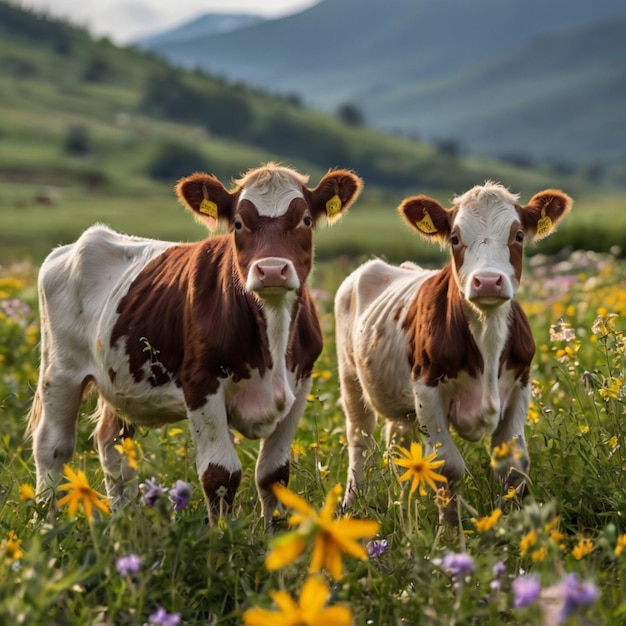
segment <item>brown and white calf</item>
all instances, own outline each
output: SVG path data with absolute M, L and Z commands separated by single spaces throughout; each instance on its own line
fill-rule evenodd
M 522 272 L 524 241 L 545 238 L 571 207 L 571 199 L 561 191 L 549 190 L 536 194 L 527 206 L 519 206 L 518 198 L 501 185 L 488 182 L 454 199 L 453 208 L 445 209 L 435 200 L 421 195 L 404 200 L 397 211 L 419 235 L 450 248 L 450 262 L 440 270 L 427 270 L 408 262 L 396 267 L 376 259 L 363 264 L 341 284 L 335 299 L 336 339 L 343 408 L 346 413 L 349 467 L 344 505 L 351 506 L 364 478 L 364 454 L 375 428 L 377 414 L 387 419 L 387 442 L 395 431 L 410 437 L 415 428 L 426 432 L 428 453 L 435 451 L 444 464 L 439 470 L 453 486 L 464 474 L 465 464 L 451 436 L 450 425 L 463 438 L 474 442 L 491 435 L 491 448 L 516 439 L 519 456 L 497 471 L 502 482 L 513 481 L 512 468 L 526 473 L 529 465 L 523 428 L 530 399 L 529 370 L 535 347 L 529 323 L 516 297 Z
M 337 220 L 359 194 L 363 182 L 351 172 L 342 170 L 328 172 L 314 190 L 306 186 L 308 178 L 290 169 L 270 164 L 245 174 L 229 192 L 215 177 L 198 173 L 180 180 L 175 190 L 181 202 L 212 229 L 219 221 L 228 224 L 231 231 L 196 243 L 183 244 L 126 236 L 99 224 L 87 229 L 75 243 L 55 249 L 42 264 L 39 281 L 42 328 L 40 377 L 30 417 L 39 492 L 57 483 L 62 467 L 74 452 L 77 415 L 86 390 L 95 386 L 98 396 L 96 437 L 108 494 L 114 502 L 137 492 L 135 476 L 115 446 L 121 437 L 131 436 L 135 426 L 153 427 L 187 418 L 196 450 L 196 466 L 213 521 L 221 507 L 230 507 L 242 475 L 229 426 L 249 438 L 263 438 L 256 466 L 256 483 L 267 527 L 276 505 L 271 484 L 288 481 L 290 447 L 311 386 L 311 371 L 323 345 L 316 308 L 306 283 L 313 263 L 312 229 L 320 220 Z

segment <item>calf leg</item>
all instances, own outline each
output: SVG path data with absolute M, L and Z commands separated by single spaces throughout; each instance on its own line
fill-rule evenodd
M 458 522 L 457 511 L 457 501 L 454 490 L 455 483 L 462 479 L 465 469 L 464 461 L 449 432 L 448 421 L 437 388 L 417 383 L 415 387 L 416 405 L 416 412 L 419 424 L 427 430 L 427 455 L 436 452 L 436 458 L 445 462 L 437 471 L 447 478 L 447 485 L 443 485 L 439 490 L 444 497 L 439 504 L 439 510 L 440 520 L 452 523 Z
M 527 385 L 516 389 L 512 395 L 508 406 L 498 427 L 492 436 L 491 443 L 492 450 L 506 443 L 514 442 L 514 446 L 503 459 L 494 459 L 494 471 L 505 493 L 510 486 L 518 486 L 523 482 L 530 465 L 524 432 L 524 426 L 530 401 L 530 387 Z
M 82 381 L 77 384 L 75 377 L 68 373 L 58 373 L 50 369 L 44 373 L 42 368 L 42 379 L 39 384 L 31 411 L 30 424 L 33 435 L 33 449 L 36 466 L 36 488 L 38 493 L 49 487 L 55 488 L 60 481 L 64 464 L 68 463 L 72 456 L 75 448 L 77 415 L 82 401 L 84 387 L 87 381 Z
M 376 414 L 364 398 L 363 390 L 356 376 L 350 375 L 340 372 L 340 376 L 342 403 L 346 417 L 346 433 L 348 445 L 349 465 L 346 489 L 343 504 L 344 509 L 352 506 L 359 490 L 362 486 L 364 478 L 364 466 L 366 453 L 373 445 L 372 437 L 376 426 Z
M 135 429 L 121 420 L 114 409 L 100 397 L 96 413 L 98 421 L 95 434 L 98 447 L 99 456 L 103 469 L 107 495 L 111 502 L 112 508 L 134 499 L 138 492 L 138 484 L 136 471 L 129 466 L 127 457 L 115 447 L 121 445 L 123 439 L 132 437 Z
M 216 524 L 220 517 L 230 511 L 234 497 L 241 480 L 241 464 L 235 450 L 228 425 L 224 399 L 221 392 L 208 398 L 204 406 L 188 412 L 190 432 L 196 448 L 196 467 L 207 503 L 210 524 Z
M 286 486 L 289 480 L 290 458 L 291 445 L 306 404 L 306 399 L 311 387 L 311 380 L 303 381 L 301 388 L 297 393 L 295 401 L 287 416 L 279 423 L 273 433 L 261 442 L 256 468 L 256 485 L 261 503 L 265 529 L 267 532 L 271 531 L 273 514 L 277 506 L 277 500 L 272 489 L 272 484 L 279 483 Z

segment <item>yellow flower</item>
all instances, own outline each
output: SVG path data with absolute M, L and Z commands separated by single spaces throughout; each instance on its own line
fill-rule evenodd
M 492 456 L 497 459 L 502 459 L 508 457 L 511 452 L 511 448 L 508 442 L 504 442 L 498 446 L 495 446 L 492 451 Z
M 515 487 L 510 485 L 506 493 L 502 496 L 504 500 L 511 500 L 515 499 L 517 495 L 517 491 Z
M 538 533 L 534 530 L 530 530 L 520 541 L 520 548 L 521 556 L 525 556 L 528 552 L 529 548 L 536 544 L 538 537 Z
M 70 481 L 59 486 L 60 490 L 69 491 L 66 495 L 57 502 L 60 507 L 69 504 L 69 515 L 74 517 L 79 503 L 82 505 L 88 518 L 92 519 L 94 506 L 105 514 L 109 514 L 110 510 L 107 498 L 90 487 L 84 472 L 80 470 L 76 473 L 67 465 L 64 465 L 65 477 Z
M 266 626 L 270 624 L 274 626 L 350 626 L 352 622 L 352 613 L 347 607 L 323 607 L 329 595 L 329 589 L 324 581 L 318 576 L 309 576 L 305 582 L 298 603 L 293 600 L 289 593 L 282 591 L 273 591 L 269 593 L 280 611 L 274 611 L 258 608 L 250 608 L 243 614 L 244 626 Z
M 622 534 L 618 537 L 617 542 L 617 544 L 615 548 L 614 552 L 617 557 L 621 556 L 622 552 L 626 546 L 626 534 Z
M 543 546 L 532 552 L 531 558 L 534 563 L 539 563 L 545 560 L 548 555 L 548 551 L 545 546 Z
M 616 448 L 618 444 L 618 440 L 617 436 L 614 435 L 609 439 L 608 443 L 611 448 Z
M 10 530 L 7 537 L 2 542 L 0 545 L 0 551 L 5 553 L 5 557 L 9 562 L 13 562 L 19 559 L 23 556 L 23 552 L 20 547 L 22 541 L 17 536 L 13 530 Z
M 127 464 L 131 469 L 136 471 L 138 468 L 138 464 L 137 460 L 139 455 L 139 447 L 133 439 L 129 437 L 122 438 L 122 443 L 114 446 L 119 453 L 126 456 Z
M 572 550 L 572 554 L 576 560 L 580 560 L 590 553 L 593 549 L 593 543 L 591 539 L 585 538 L 581 538 L 578 543 Z
M 487 532 L 495 527 L 496 524 L 502 514 L 501 508 L 496 508 L 491 514 L 480 519 L 472 518 L 472 522 L 473 522 L 476 528 L 477 532 L 482 533 Z
M 272 542 L 273 548 L 265 563 L 268 570 L 275 570 L 284 567 L 295 560 L 303 551 L 307 544 L 307 539 L 313 536 L 314 546 L 310 568 L 310 572 L 316 572 L 324 566 L 334 580 L 339 580 L 343 575 L 342 552 L 363 560 L 367 559 L 366 549 L 356 539 L 373 537 L 378 531 L 379 523 L 369 520 L 356 520 L 349 517 L 334 519 L 334 515 L 342 490 L 341 485 L 336 485 L 328 494 L 324 505 L 319 513 L 305 500 L 280 484 L 274 484 L 273 489 L 276 496 L 281 503 L 296 512 L 288 520 L 289 525 L 299 525 L 298 530 L 280 537 Z
M 439 468 L 444 464 L 444 460 L 433 461 L 436 455 L 436 451 L 425 457 L 423 455 L 423 448 L 421 444 L 416 442 L 412 442 L 409 450 L 402 447 L 398 447 L 399 451 L 407 458 L 393 460 L 395 464 L 408 469 L 405 473 L 398 478 L 399 483 L 411 479 L 412 477 L 413 481 L 410 492 L 411 496 L 419 486 L 421 496 L 426 494 L 425 484 L 427 484 L 435 491 L 437 491 L 437 486 L 435 481 L 447 483 L 447 478 L 433 470 Z
M 18 489 L 19 496 L 21 501 L 25 501 L 33 499 L 35 496 L 35 491 L 33 487 L 27 483 L 23 483 Z
M 535 424 L 539 422 L 539 418 L 540 414 L 538 410 L 532 405 L 531 405 L 528 410 L 527 418 L 530 423 Z

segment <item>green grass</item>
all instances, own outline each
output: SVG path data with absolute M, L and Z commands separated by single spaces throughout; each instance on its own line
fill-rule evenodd
M 532 323 L 538 349 L 532 372 L 533 399 L 526 429 L 532 463 L 526 499 L 503 504 L 491 471 L 488 444 L 458 441 L 469 470 L 461 486 L 460 522 L 440 528 L 433 493 L 411 498 L 384 450 L 380 431 L 369 460 L 368 483 L 352 514 L 380 523 L 379 537 L 388 541 L 388 552 L 364 562 L 345 556 L 343 577 L 330 587 L 329 605 L 348 607 L 356 624 L 537 624 L 548 609 L 548 595 L 561 589 L 552 587 L 570 573 L 599 589 L 600 599 L 578 609 L 566 624 L 619 624 L 626 613 L 626 550 L 619 555 L 618 541 L 626 532 L 626 496 L 622 483 L 626 462 L 624 317 L 626 313 L 626 266 L 612 257 L 578 252 L 559 263 L 537 257 L 529 261 L 520 297 Z M 146 506 L 142 497 L 108 516 L 96 515 L 90 523 L 80 510 L 72 520 L 63 506 L 49 522 L 45 505 L 20 497 L 19 486 L 33 483 L 34 465 L 29 443 L 24 440 L 24 420 L 37 376 L 37 321 L 34 282 L 36 267 L 24 263 L 5 269 L 0 280 L 0 474 L 0 582 L 9 592 L 0 598 L 1 623 L 56 624 L 145 624 L 158 606 L 181 616 L 184 624 L 241 624 L 244 611 L 256 606 L 276 611 L 269 592 L 282 589 L 297 599 L 307 577 L 311 547 L 284 569 L 269 573 L 263 565 L 270 546 L 262 528 L 252 473 L 258 442 L 242 440 L 236 445 L 245 471 L 232 513 L 215 529 L 205 523 L 206 510 L 194 467 L 193 448 L 185 423 L 138 433 L 140 481 L 153 477 L 167 488 L 182 479 L 194 485 L 190 506 L 175 513 L 166 499 L 155 510 Z M 344 484 L 347 462 L 343 417 L 339 404 L 333 334 L 332 293 L 355 261 L 340 259 L 318 264 L 314 284 L 325 291 L 318 302 L 325 335 L 325 349 L 317 364 L 313 391 L 292 448 L 291 488 L 319 510 L 333 485 Z M 90 435 L 92 426 L 85 418 L 79 420 L 78 446 L 70 467 L 84 470 L 93 488 L 103 490 L 102 474 Z M 539 579 L 544 594 L 528 608 L 515 608 L 513 584 L 523 570 Z M 440 561 L 448 553 L 468 553 L 475 569 L 456 581 Z M 139 572 L 126 578 L 116 571 L 117 559 L 135 553 L 142 559 Z M 490 516 L 498 505 L 504 511 L 491 530 L 479 533 L 473 520 Z M 575 335 L 562 340 L 548 332 L 562 318 Z M 500 562 L 505 570 L 497 576 L 492 568 Z M 602 313 L 606 328 L 595 320 Z

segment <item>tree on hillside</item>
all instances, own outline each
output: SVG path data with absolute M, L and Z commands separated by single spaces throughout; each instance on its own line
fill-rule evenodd
M 346 103 L 338 107 L 336 116 L 345 123 L 351 126 L 362 126 L 365 122 L 364 116 L 361 110 L 355 105 L 351 103 Z

